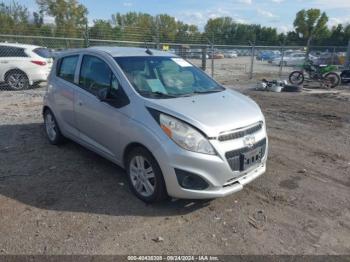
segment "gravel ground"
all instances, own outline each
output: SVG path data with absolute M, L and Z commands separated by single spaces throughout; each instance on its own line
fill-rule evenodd
M 259 103 L 266 117 L 270 142 L 270 149 L 267 173 L 247 186 L 243 191 L 227 197 L 210 201 L 175 200 L 155 205 L 146 205 L 133 196 L 128 188 L 124 170 L 71 141 L 59 147 L 49 145 L 44 133 L 41 115 L 43 88 L 19 92 L 3 91 L 0 95 L 0 254 L 350 254 L 350 92 L 345 89 L 334 93 L 273 93 L 242 90 Z

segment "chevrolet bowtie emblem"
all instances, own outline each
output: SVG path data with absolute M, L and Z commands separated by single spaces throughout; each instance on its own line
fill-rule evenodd
M 245 136 L 244 139 L 244 145 L 249 148 L 252 148 L 254 146 L 255 142 L 255 137 L 253 136 Z

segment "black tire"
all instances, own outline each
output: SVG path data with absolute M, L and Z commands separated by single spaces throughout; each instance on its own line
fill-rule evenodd
M 6 73 L 5 77 L 5 81 L 8 87 L 12 90 L 24 90 L 29 88 L 30 87 L 29 82 L 29 80 L 26 74 L 22 71 L 18 69 L 14 69 Z
M 131 150 L 128 154 L 126 158 L 126 166 L 125 166 L 129 184 L 131 190 L 138 198 L 147 203 L 154 203 L 163 201 L 167 199 L 168 197 L 164 180 L 163 175 L 158 163 L 151 153 L 146 149 L 142 147 L 138 147 Z M 133 165 L 135 162 L 137 157 L 141 157 L 145 160 L 147 160 L 142 163 L 142 167 L 147 170 L 150 166 L 153 170 L 153 178 L 146 178 L 149 183 L 153 186 L 154 190 L 152 194 L 148 195 L 146 193 L 146 189 L 145 182 L 140 182 L 143 183 L 138 190 L 136 185 L 139 178 L 134 177 L 135 172 L 131 170 L 137 168 Z M 138 191 L 142 191 L 141 193 Z
M 304 75 L 302 71 L 293 71 L 289 76 L 289 82 L 294 85 L 299 85 L 303 84 L 304 80 Z
M 61 132 L 55 117 L 51 110 L 50 109 L 46 109 L 44 112 L 44 122 L 45 132 L 50 143 L 50 144 L 55 145 L 59 145 L 63 143 L 64 143 L 65 139 Z M 54 131 L 54 135 L 52 132 L 50 135 L 49 127 L 50 129 L 50 126 Z
M 333 72 L 329 72 L 331 73 L 327 73 L 324 77 L 324 79 L 325 79 L 331 82 L 330 88 L 334 88 L 338 86 L 339 85 L 341 80 L 338 74 Z
M 282 90 L 284 92 L 301 92 L 301 87 L 299 86 L 289 85 L 285 85 Z

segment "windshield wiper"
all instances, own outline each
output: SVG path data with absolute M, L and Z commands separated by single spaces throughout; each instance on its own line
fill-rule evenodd
M 150 91 L 140 91 L 138 92 L 142 95 L 149 96 L 157 97 L 168 98 L 175 98 L 179 96 L 168 94 L 166 94 L 158 91 L 154 92 Z
M 193 91 L 193 94 L 201 94 L 214 93 L 221 92 L 225 90 L 226 89 L 222 89 L 216 88 L 217 89 L 205 90 L 201 91 L 197 90 Z

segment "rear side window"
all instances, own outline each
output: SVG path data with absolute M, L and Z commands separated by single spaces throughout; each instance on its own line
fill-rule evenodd
M 33 50 L 34 53 L 44 58 L 51 58 L 52 56 L 52 54 L 50 50 L 46 48 L 37 48 Z
M 112 77 L 112 71 L 106 63 L 100 59 L 96 57 L 88 55 L 84 55 L 81 67 L 79 82 L 79 86 L 91 93 L 96 95 L 98 91 L 102 89 L 111 87 Z
M 20 48 L 8 46 L 0 46 L 0 57 L 28 57 L 28 56 L 25 52 L 23 48 Z
M 65 80 L 73 83 L 74 81 L 75 72 L 78 61 L 79 56 L 77 55 L 73 56 L 70 56 L 62 58 L 58 61 L 58 67 L 57 76 Z

